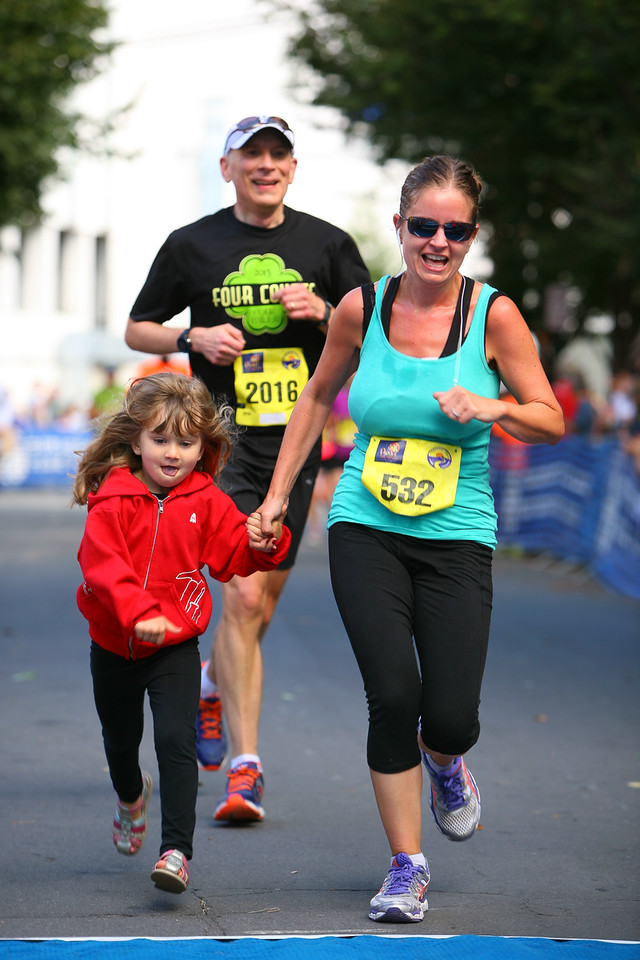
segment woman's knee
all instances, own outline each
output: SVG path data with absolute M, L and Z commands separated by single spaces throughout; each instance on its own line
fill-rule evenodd
M 393 773 L 408 769 L 420 762 L 420 756 L 417 746 L 417 732 L 419 712 L 419 696 L 412 696 L 407 685 L 394 685 L 381 692 L 375 697 L 369 697 L 369 731 L 367 745 L 367 754 L 369 766 L 378 772 Z
M 423 717 L 420 723 L 420 734 L 424 746 L 433 752 L 452 756 L 458 756 L 467 752 L 478 741 L 480 730 L 480 725 L 477 714 L 470 717 L 465 717 L 459 714 L 454 714 L 449 716 Z
M 420 708 L 419 683 L 412 684 L 410 678 L 391 677 L 387 676 L 385 682 L 372 685 L 365 684 L 367 696 L 370 723 L 381 728 L 416 732 Z

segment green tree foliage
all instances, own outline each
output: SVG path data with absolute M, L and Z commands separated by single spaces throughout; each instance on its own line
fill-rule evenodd
M 93 77 L 112 46 L 95 39 L 94 34 L 107 24 L 107 11 L 98 0 L 0 0 L 0 225 L 32 221 L 41 215 L 40 199 L 44 183 L 59 172 L 59 148 L 78 146 L 78 116 L 69 109 L 69 97 L 75 86 Z
M 493 281 L 521 304 L 532 326 L 537 326 L 545 310 L 545 290 L 573 293 L 578 321 L 591 312 L 611 312 L 617 319 L 620 348 L 631 339 L 640 307 L 640 4 L 632 0 L 460 0 L 444 5 L 417 0 L 315 0 L 310 8 L 284 3 L 297 14 L 299 26 L 289 51 L 306 74 L 315 104 L 333 106 L 343 114 L 347 131 L 368 138 L 381 161 L 397 157 L 413 163 L 434 152 L 452 152 L 472 162 L 486 182 L 482 209 L 495 268 Z

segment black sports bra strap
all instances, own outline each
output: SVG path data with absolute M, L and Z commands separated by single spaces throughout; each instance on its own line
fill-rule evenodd
M 381 321 L 385 336 L 389 341 L 390 331 L 390 323 L 392 307 L 400 285 L 402 274 L 398 274 L 390 277 L 387 287 L 384 294 L 381 309 Z
M 467 282 L 464 289 L 464 294 L 462 306 L 463 317 L 466 325 L 466 319 L 467 319 L 473 292 L 475 281 L 470 278 L 466 278 Z
M 362 340 L 364 342 L 375 304 L 375 287 L 373 282 L 369 282 L 361 285 L 362 296 L 363 300 L 363 321 Z
M 457 302 L 447 340 L 440 356 L 441 358 L 455 354 L 458 348 L 458 344 L 465 341 L 466 333 L 466 325 L 475 281 L 469 278 L 463 278 L 459 293 Z M 460 338 L 461 325 L 464 335 Z
M 398 275 L 390 277 L 383 298 L 381 313 L 381 321 L 385 335 L 388 340 L 389 336 L 391 310 L 393 302 L 398 290 L 401 277 Z M 373 310 L 375 306 L 376 293 L 374 283 L 370 283 L 361 285 L 363 300 L 363 342 L 370 322 Z

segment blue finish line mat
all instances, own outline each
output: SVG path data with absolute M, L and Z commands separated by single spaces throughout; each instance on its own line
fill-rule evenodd
M 162 939 L 102 939 L 0 940 L 0 959 L 5 960 L 175 960 L 177 955 L 182 960 L 424 960 L 460 960 L 465 957 L 474 960 L 640 960 L 640 942 L 585 940 L 557 940 L 541 938 L 506 938 L 475 936 L 425 937 L 417 935 L 406 938 L 395 935 L 361 935 L 356 937 L 313 937 L 219 939 L 208 938 Z

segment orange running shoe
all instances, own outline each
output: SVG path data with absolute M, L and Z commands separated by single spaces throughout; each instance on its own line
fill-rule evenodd
M 214 813 L 214 821 L 231 820 L 258 821 L 264 819 L 264 811 L 261 802 L 264 786 L 262 775 L 257 763 L 249 762 L 232 768 L 227 774 L 228 779 L 225 796 L 219 802 Z

